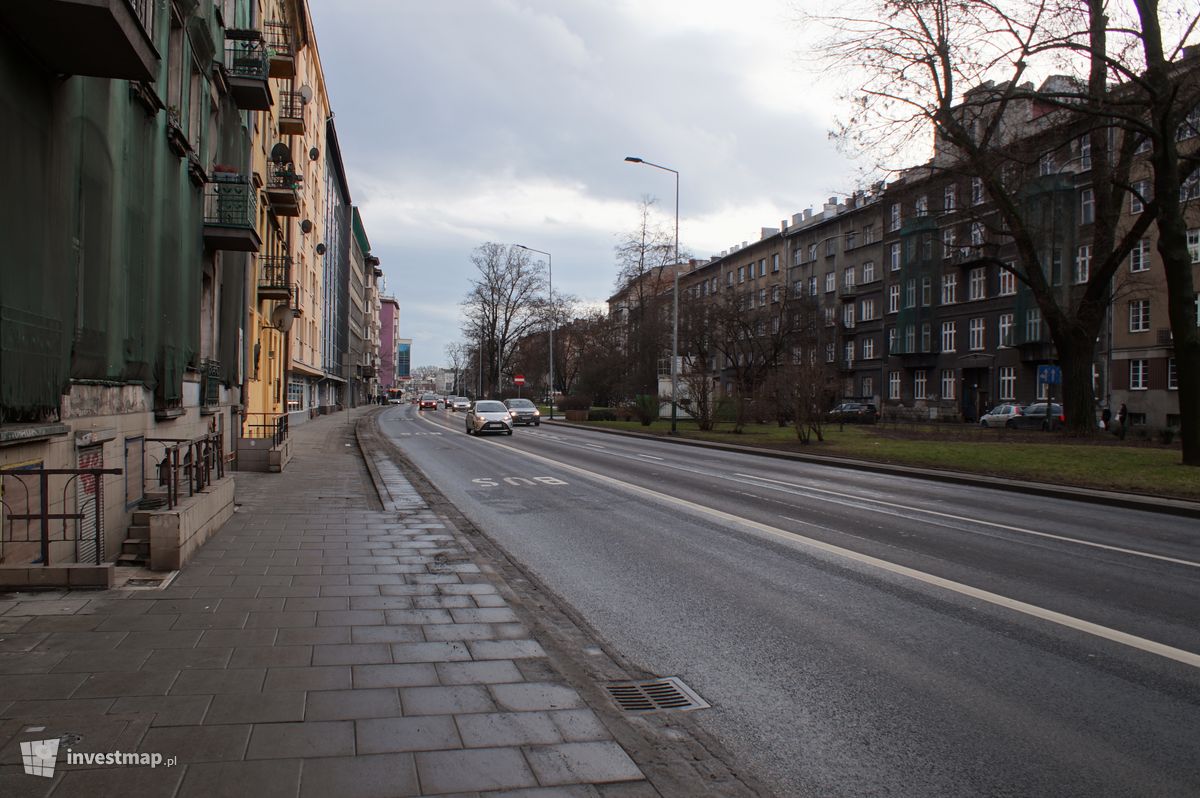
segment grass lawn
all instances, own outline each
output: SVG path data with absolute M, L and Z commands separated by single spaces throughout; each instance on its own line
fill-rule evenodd
M 1200 500 L 1200 469 L 1181 466 L 1179 446 L 1164 446 L 1143 442 L 1120 443 L 1114 436 L 1100 435 L 1094 440 L 1080 440 L 1054 434 L 983 429 L 973 425 L 942 424 L 920 425 L 829 426 L 824 429 L 825 441 L 802 445 L 791 427 L 750 424 L 740 435 L 733 432 L 733 424 L 718 424 L 715 430 L 702 433 L 692 421 L 682 420 L 677 424 L 682 437 L 752 446 L 950 470 L 1142 494 Z M 587 422 L 591 426 L 663 435 L 669 433 L 670 421 L 658 421 L 646 428 L 638 422 Z

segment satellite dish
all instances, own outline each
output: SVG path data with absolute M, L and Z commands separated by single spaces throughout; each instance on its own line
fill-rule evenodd
M 305 84 L 300 88 L 299 92 L 302 103 L 306 104 L 312 100 L 313 96 L 313 91 L 309 85 Z
M 315 161 L 318 159 L 320 153 L 318 147 L 314 147 L 310 149 L 309 154 L 310 160 Z
M 292 311 L 292 308 L 285 304 L 279 304 L 272 310 L 271 317 L 271 321 L 272 325 L 281 332 L 285 334 L 289 332 L 295 317 Z
M 326 246 L 322 243 L 318 243 L 315 248 L 318 255 L 324 255 L 326 252 Z
M 305 234 L 311 232 L 313 225 L 311 221 L 305 218 L 300 224 L 301 231 Z
M 290 149 L 286 143 L 280 142 L 272 147 L 270 158 L 273 163 L 281 164 L 291 163 L 293 160 L 291 154 Z

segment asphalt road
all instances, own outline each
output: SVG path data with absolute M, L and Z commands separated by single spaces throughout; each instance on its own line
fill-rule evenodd
M 513 436 L 466 436 L 461 415 L 403 406 L 381 414 L 381 428 L 471 521 L 574 608 L 617 652 L 652 674 L 680 677 L 713 706 L 693 715 L 738 761 L 782 796 L 1200 796 L 1200 525 L 1193 519 L 625 438 L 558 426 L 518 428 Z

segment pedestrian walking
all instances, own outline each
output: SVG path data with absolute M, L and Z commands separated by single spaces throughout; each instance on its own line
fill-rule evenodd
M 1118 411 L 1117 418 L 1119 428 L 1118 433 L 1121 440 L 1125 440 L 1127 429 L 1127 408 L 1125 403 L 1122 403 Z
M 1101 419 L 1102 429 L 1109 432 L 1111 429 L 1111 423 L 1112 415 L 1111 410 L 1107 405 L 1102 409 Z

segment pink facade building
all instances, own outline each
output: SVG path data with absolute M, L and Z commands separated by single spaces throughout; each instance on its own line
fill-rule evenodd
M 380 361 L 379 380 L 380 390 L 385 391 L 398 387 L 396 383 L 396 348 L 399 330 L 399 306 L 397 300 L 391 297 L 381 297 L 380 344 Z

